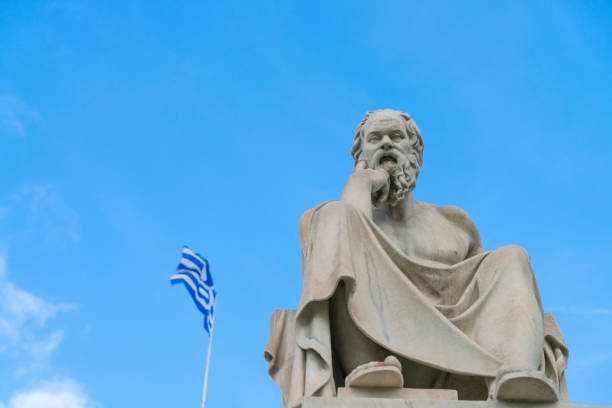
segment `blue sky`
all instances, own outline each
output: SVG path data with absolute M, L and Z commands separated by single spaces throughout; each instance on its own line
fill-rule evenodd
M 411 113 L 425 139 L 424 163 L 415 198 L 441 205 L 456 204 L 467 210 L 479 228 L 486 249 L 513 243 L 529 250 L 546 310 L 554 313 L 570 347 L 568 382 L 574 403 L 611 404 L 612 254 L 612 103 L 612 6 L 605 1 L 345 2 L 239 2 L 61 1 L 4 2 L 0 7 L 0 373 L 0 407 L 183 407 L 199 405 L 207 342 L 201 318 L 184 289 L 168 284 L 185 243 L 209 258 L 219 297 L 208 397 L 209 407 L 281 407 L 280 391 L 268 377 L 263 352 L 269 333 L 269 318 L 275 308 L 296 308 L 301 288 L 301 264 L 297 225 L 300 214 L 321 201 L 338 198 L 353 167 L 349 152 L 355 128 L 367 110 L 391 107 Z

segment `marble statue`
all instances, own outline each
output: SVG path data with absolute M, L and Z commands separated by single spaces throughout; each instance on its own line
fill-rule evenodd
M 554 318 L 544 312 L 528 253 L 522 247 L 511 245 L 484 252 L 478 230 L 466 212 L 455 206 L 439 206 L 415 200 L 413 194 L 423 160 L 424 145 L 421 132 L 407 113 L 386 109 L 368 112 L 357 128 L 351 152 L 356 164 L 340 200 L 323 203 L 306 212 L 300 219 L 300 238 L 302 246 L 303 290 L 297 310 L 277 310 L 272 317 L 270 340 L 265 351 L 270 374 L 281 388 L 286 406 L 305 396 L 336 396 L 349 387 L 451 390 L 462 400 L 493 400 L 542 402 L 569 401 L 564 373 L 568 358 L 568 349 Z

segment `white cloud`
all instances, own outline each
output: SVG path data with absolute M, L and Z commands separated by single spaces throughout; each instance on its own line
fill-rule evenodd
M 595 366 L 607 366 L 612 359 L 612 354 L 605 352 L 596 352 L 596 353 L 589 355 L 584 356 L 579 359 L 574 360 L 572 363 L 572 367 L 585 368 L 589 368 Z
M 64 333 L 63 329 L 59 329 L 52 332 L 47 339 L 39 341 L 35 341 L 25 344 L 24 347 L 30 354 L 35 355 L 47 355 L 51 353 L 57 349 L 63 339 Z
M 62 243 L 67 242 L 78 243 L 80 238 L 78 231 L 79 218 L 77 213 L 71 208 L 67 204 L 53 186 L 49 185 L 28 184 L 22 186 L 18 192 L 10 196 L 9 201 L 0 207 L 0 218 L 6 218 L 5 229 L 9 229 L 12 240 L 21 238 L 29 242 L 35 242 L 40 240 L 44 243 Z
M 0 254 L 0 357 L 6 359 L 5 367 L 0 367 L 0 375 L 9 376 L 15 379 L 27 379 L 38 374 L 52 372 L 50 363 L 53 352 L 61 345 L 64 336 L 64 330 L 60 328 L 49 329 L 46 323 L 61 312 L 73 310 L 77 307 L 72 304 L 50 302 L 18 287 L 7 278 L 5 257 Z
M 555 312 L 572 314 L 585 315 L 595 315 L 612 316 L 612 309 L 602 308 L 594 308 L 572 307 L 555 307 L 547 309 L 551 312 Z
M 51 334 L 47 340 L 40 340 L 36 339 L 37 330 L 45 327 L 47 320 L 55 316 L 58 312 L 71 310 L 75 310 L 75 305 L 63 303 L 53 303 L 45 300 L 16 286 L 6 278 L 6 260 L 0 254 L 0 344 L 7 343 L 14 347 L 20 347 L 31 353 L 41 355 L 45 351 L 49 353 L 57 348 L 63 337 L 63 330 L 57 330 Z
M 0 401 L 0 408 L 94 408 L 99 406 L 87 394 L 81 384 L 70 378 L 59 380 L 47 380 L 57 378 L 58 373 L 51 365 L 53 353 L 61 346 L 65 333 L 64 328 L 57 327 L 55 318 L 58 314 L 75 309 L 77 305 L 45 299 L 21 287 L 12 281 L 7 270 L 7 256 L 1 251 L 12 244 L 27 245 L 31 247 L 36 244 L 75 242 L 79 239 L 77 228 L 78 216 L 62 199 L 55 189 L 48 185 L 25 185 L 0 206 L 0 219 L 2 226 L 0 233 L 0 381 L 11 397 L 4 401 Z M 2 112 L 0 107 L 0 123 L 2 120 Z
M 33 121 L 40 120 L 40 114 L 34 109 L 12 94 L 4 93 L 6 94 L 0 94 L 0 131 L 20 135 L 26 135 L 26 124 Z
M 86 393 L 81 385 L 75 381 L 70 379 L 43 382 L 35 387 L 22 392 L 17 393 L 11 398 L 5 407 L 0 402 L 0 408 L 92 408 L 99 406 Z
M 48 375 L 53 372 L 48 365 L 50 355 L 60 346 L 64 336 L 63 328 L 48 330 L 46 323 L 60 312 L 72 310 L 77 306 L 71 304 L 50 302 L 20 288 L 8 280 L 5 256 L 0 253 L 0 354 L 13 359 L 17 359 L 17 367 L 4 373 L 5 377 L 10 372 L 13 381 L 26 381 L 31 384 L 34 377 L 42 371 Z M 0 408 L 96 408 L 100 406 L 88 396 L 81 384 L 69 377 L 59 380 L 41 381 L 30 387 L 14 393 L 7 402 L 0 402 Z

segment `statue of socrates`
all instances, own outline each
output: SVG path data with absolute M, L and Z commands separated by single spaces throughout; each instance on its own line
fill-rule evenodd
M 334 396 L 349 380 L 357 384 L 373 362 L 397 374 L 402 387 L 456 389 L 460 399 L 478 400 L 495 399 L 514 401 L 569 401 L 564 374 L 569 352 L 552 315 L 545 314 L 528 253 L 522 247 L 511 245 L 484 252 L 477 228 L 466 212 L 455 206 L 439 206 L 415 200 L 413 195 L 423 158 L 424 145 L 421 132 L 408 114 L 387 109 L 367 113 L 355 132 L 351 153 L 355 161 L 355 170 L 348 180 L 340 200 L 323 203 L 306 212 L 300 219 L 303 267 L 303 290 L 297 311 L 277 311 L 272 320 L 271 337 L 265 353 L 270 365 L 270 374 L 282 389 L 285 406 L 304 396 Z

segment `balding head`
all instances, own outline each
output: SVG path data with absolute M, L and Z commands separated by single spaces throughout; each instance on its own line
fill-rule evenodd
M 424 146 L 422 136 L 419 129 L 408 113 L 390 109 L 384 109 L 382 110 L 368 111 L 356 130 L 354 137 L 353 145 L 351 150 L 351 154 L 356 164 L 363 159 L 361 156 L 363 150 L 362 147 L 363 139 L 367 129 L 372 122 L 377 121 L 382 121 L 387 122 L 398 121 L 402 123 L 409 138 L 419 167 L 423 164 L 423 154 Z
M 404 199 L 406 193 L 410 192 L 415 188 L 423 158 L 424 145 L 420 131 L 409 115 L 403 112 L 389 109 L 369 111 L 359 125 L 355 133 L 351 154 L 355 161 L 356 169 L 362 168 L 381 169 L 386 171 L 390 177 L 390 192 L 388 201 L 392 207 Z

